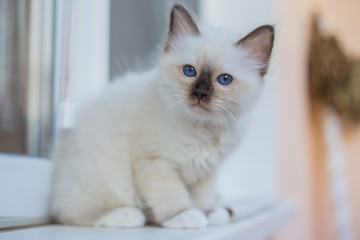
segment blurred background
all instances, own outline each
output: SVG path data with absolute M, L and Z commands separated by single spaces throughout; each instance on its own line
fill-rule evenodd
M 360 118 L 360 27 L 360 1 L 354 0 L 191 0 L 179 1 L 190 9 L 205 23 L 234 30 L 239 33 L 239 39 L 258 26 L 265 24 L 274 24 L 277 33 L 271 66 L 265 80 L 266 84 L 263 94 L 254 111 L 254 117 L 246 139 L 221 170 L 218 187 L 226 199 L 272 196 L 291 200 L 296 206 L 294 217 L 276 234 L 275 239 L 360 239 L 360 192 L 357 186 L 360 180 L 360 129 L 358 125 Z M 0 0 L 0 152 L 47 158 L 50 154 L 52 141 L 58 132 L 71 128 L 72 118 L 78 103 L 97 92 L 109 82 L 126 72 L 146 68 L 156 64 L 156 55 L 160 51 L 166 35 L 170 8 L 175 1 L 149 0 Z

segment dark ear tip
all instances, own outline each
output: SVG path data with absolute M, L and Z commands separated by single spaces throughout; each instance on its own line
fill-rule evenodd
M 272 25 L 262 25 L 264 26 L 260 26 L 257 30 L 262 31 L 269 31 L 273 36 L 275 32 L 274 26 Z
M 242 44 L 255 36 L 259 36 L 260 35 L 264 36 L 265 35 L 269 37 L 268 39 L 270 40 L 271 44 L 274 42 L 275 34 L 275 30 L 273 25 L 263 25 L 259 27 L 258 27 L 243 38 L 234 44 L 237 46 L 241 45 Z
M 183 6 L 179 4 L 176 4 L 172 7 L 171 12 L 178 11 L 186 11 L 186 10 Z
M 264 34 L 268 34 L 270 38 L 270 41 L 273 42 L 275 37 L 275 29 L 273 25 L 264 25 L 259 27 L 252 32 L 255 32 Z

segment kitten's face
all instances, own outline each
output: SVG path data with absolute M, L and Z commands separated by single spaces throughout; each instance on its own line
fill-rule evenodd
M 265 75 L 271 52 L 273 37 L 273 31 L 271 27 L 267 26 L 258 29 L 239 41 L 236 35 L 223 30 L 206 28 L 199 31 L 195 23 L 185 9 L 179 6 L 175 6 L 172 11 L 169 35 L 160 65 L 163 82 L 160 88 L 162 100 L 167 108 L 175 113 L 179 113 L 191 118 L 208 121 L 215 121 L 219 124 L 233 121 L 253 104 L 261 89 L 263 84 L 262 76 Z

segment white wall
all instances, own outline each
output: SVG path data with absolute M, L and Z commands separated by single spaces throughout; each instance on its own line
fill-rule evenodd
M 275 168 L 277 156 L 276 150 L 277 146 L 276 115 L 275 90 L 273 67 L 274 63 L 270 68 L 266 80 L 266 85 L 262 96 L 255 109 L 251 127 L 243 143 L 235 153 L 229 159 L 222 169 L 219 180 L 219 187 L 220 191 L 224 197 L 230 199 L 244 197 L 263 195 L 275 195 Z M 231 29 L 239 32 L 239 39 L 255 28 L 264 24 L 275 24 L 274 1 L 264 0 L 202 0 L 200 5 L 201 19 L 207 23 L 217 26 Z M 274 54 L 276 58 L 276 48 Z

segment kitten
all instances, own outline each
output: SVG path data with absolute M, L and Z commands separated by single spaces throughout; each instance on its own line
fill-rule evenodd
M 274 31 L 272 26 L 261 26 L 240 40 L 236 34 L 224 30 L 205 27 L 199 28 L 188 12 L 181 5 L 175 5 L 171 11 L 169 31 L 165 45 L 157 67 L 147 72 L 126 75 L 123 80 L 112 83 L 108 89 L 81 109 L 76 119 L 74 129 L 57 140 L 53 155 L 55 166 L 53 199 L 51 207 L 52 215 L 56 221 L 66 224 L 108 227 L 141 227 L 147 222 L 156 223 L 169 228 L 200 228 L 212 224 L 222 224 L 229 221 L 231 212 L 221 206 L 214 188 L 216 171 L 227 155 L 233 151 L 238 144 L 246 127 L 246 119 L 263 86 L 263 76 L 266 74 L 273 45 Z

